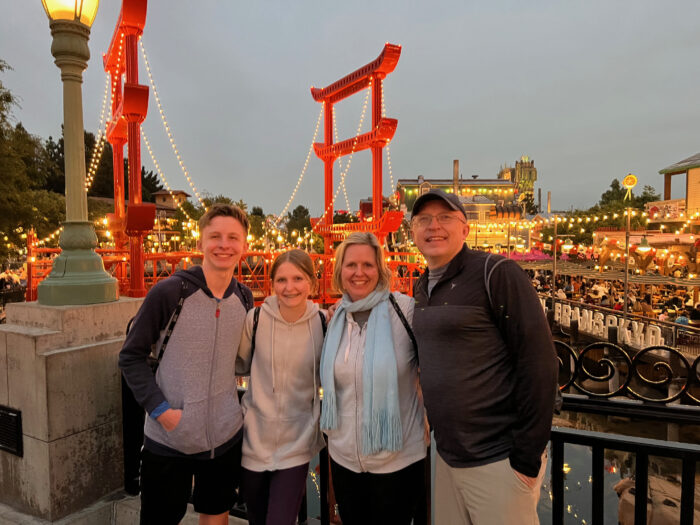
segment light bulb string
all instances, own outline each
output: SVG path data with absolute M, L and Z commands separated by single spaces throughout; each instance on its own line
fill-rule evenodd
M 336 143 L 339 142 L 339 136 L 337 128 L 337 120 L 335 115 L 335 111 L 333 111 L 333 124 L 335 140 Z M 343 181 L 342 188 L 346 204 L 346 208 L 350 213 L 351 209 L 346 187 Z M 343 167 L 342 162 L 342 158 L 338 158 L 338 165 L 339 169 L 342 173 Z
M 187 169 L 183 161 L 166 118 L 164 112 L 153 77 L 143 41 L 139 36 L 139 43 L 142 54 L 144 60 L 144 64 L 154 96 L 162 122 L 170 143 L 171 148 L 175 156 L 180 168 L 195 196 L 202 207 L 206 209 L 206 206 L 191 178 Z
M 308 152 L 301 171 L 294 188 L 283 210 L 276 216 L 276 220 L 271 221 L 271 224 L 276 228 L 284 218 L 285 213 L 288 211 L 298 191 L 303 180 L 308 167 L 310 159 L 320 126 L 321 119 L 323 115 L 323 106 L 321 106 L 315 127 L 315 129 Z
M 184 214 L 188 221 L 194 221 L 183 207 L 180 202 L 175 196 L 164 174 L 161 169 L 159 164 L 154 155 L 145 131 L 141 127 L 141 135 L 143 139 L 154 166 L 159 177 L 163 183 L 166 189 L 169 193 L 173 199 L 177 206 Z
M 353 145 L 344 170 L 341 174 L 340 181 L 336 190 L 330 203 L 316 223 L 316 225 L 312 228 L 312 232 L 317 232 L 318 227 L 322 224 L 323 220 L 333 206 L 342 187 L 344 187 L 346 176 L 350 169 L 353 156 L 362 130 L 370 93 L 371 93 L 372 80 L 371 76 L 368 85 L 366 89 L 366 93 L 359 122 L 355 136 L 353 141 Z

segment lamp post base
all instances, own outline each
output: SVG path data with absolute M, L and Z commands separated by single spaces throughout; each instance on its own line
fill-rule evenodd
M 53 263 L 52 271 L 47 278 L 38 285 L 38 303 L 44 305 L 57 306 L 94 304 L 111 302 L 118 300 L 118 282 L 104 270 L 102 259 L 94 250 L 97 245 L 97 239 L 91 222 L 69 221 L 64 223 L 64 228 L 60 238 L 60 244 L 62 251 Z

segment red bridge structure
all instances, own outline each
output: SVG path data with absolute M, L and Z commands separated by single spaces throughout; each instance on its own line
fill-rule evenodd
M 318 102 L 323 102 L 324 118 L 324 142 L 314 144 L 315 153 L 324 163 L 324 214 L 314 223 L 314 230 L 323 236 L 326 255 L 332 253 L 333 242 L 342 241 L 347 234 L 353 231 L 363 231 L 375 233 L 382 243 L 388 234 L 397 230 L 403 219 L 402 211 L 383 211 L 383 175 L 383 149 L 393 138 L 399 121 L 382 116 L 382 101 L 383 79 L 395 69 L 401 54 L 401 46 L 386 43 L 380 55 L 373 61 L 324 88 L 311 87 L 311 96 Z M 333 225 L 333 167 L 337 158 L 370 148 L 372 156 L 372 220 L 359 223 Z M 369 132 L 333 144 L 334 104 L 368 87 L 371 89 L 372 109 L 372 128 Z
M 383 209 L 383 149 L 394 138 L 398 120 L 382 117 L 382 99 L 383 79 L 395 69 L 401 53 L 401 46 L 387 43 L 378 57 L 373 61 L 324 88 L 311 88 L 312 97 L 323 104 L 324 122 L 324 143 L 314 143 L 315 154 L 324 162 L 324 211 L 320 218 L 312 219 L 313 230 L 324 238 L 324 254 L 311 254 L 321 279 L 315 301 L 330 303 L 337 294 L 331 287 L 334 245 L 354 231 L 372 232 L 384 243 L 389 234 L 398 230 L 403 220 L 403 212 Z M 144 238 L 154 230 L 155 204 L 142 202 L 140 145 L 141 141 L 140 127 L 148 111 L 148 87 L 138 83 L 137 45 L 145 27 L 147 0 L 123 0 L 120 15 L 109 47 L 103 58 L 104 70 L 109 74 L 112 94 L 112 116 L 107 126 L 106 136 L 113 149 L 114 195 L 114 212 L 107 216 L 107 225 L 114 241 L 113 248 L 98 249 L 106 269 L 119 279 L 120 294 L 133 297 L 143 297 L 155 283 L 201 259 L 201 253 L 194 251 L 170 251 L 155 253 L 144 251 Z M 370 149 L 372 156 L 372 216 L 358 223 L 333 224 L 333 169 L 335 161 L 344 156 Z M 371 91 L 372 125 L 370 131 L 339 142 L 333 143 L 334 104 L 369 87 Z M 257 303 L 270 294 L 269 267 L 278 251 L 250 251 L 242 257 L 237 270 L 237 278 L 252 289 Z M 51 270 L 52 258 L 61 248 L 41 247 L 34 233 L 29 233 L 27 241 L 27 301 L 36 300 L 36 286 Z M 413 253 L 385 253 L 393 272 L 392 289 L 411 294 L 413 281 L 420 269 Z M 128 207 L 124 183 L 124 145 L 128 146 Z

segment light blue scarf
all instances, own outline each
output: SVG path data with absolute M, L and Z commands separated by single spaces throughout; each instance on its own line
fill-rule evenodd
M 334 365 L 346 323 L 346 312 L 354 312 L 371 310 L 367 323 L 363 367 L 362 455 L 371 455 L 382 450 L 397 451 L 402 448 L 402 428 L 400 416 L 398 393 L 397 368 L 388 302 L 389 292 L 376 290 L 364 299 L 352 302 L 346 294 L 339 304 L 333 317 L 330 322 L 324 342 L 320 366 L 321 383 L 324 391 L 320 423 L 321 429 L 330 430 L 337 428 L 337 402 L 335 388 Z

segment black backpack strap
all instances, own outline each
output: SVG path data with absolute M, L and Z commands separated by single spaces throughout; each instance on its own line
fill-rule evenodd
M 325 337 L 327 330 L 327 321 L 325 316 L 322 311 L 319 310 L 319 315 L 321 322 L 322 330 L 324 337 Z
M 488 263 L 490 259 L 493 254 L 490 252 L 485 261 L 484 266 L 484 283 L 490 307 L 494 315 L 497 315 L 496 308 L 493 303 L 493 301 L 490 289 L 490 280 L 494 270 L 499 265 L 508 259 L 503 258 L 497 261 L 489 270 Z
M 408 335 L 412 343 L 414 352 L 417 360 L 418 360 L 418 348 L 417 341 L 409 323 L 408 322 L 396 299 L 391 292 L 389 295 L 389 300 L 394 308 Z
M 251 341 L 251 361 L 255 349 L 256 341 L 256 336 L 259 320 L 261 307 L 255 307 L 253 317 L 253 327 Z
M 181 286 L 180 297 L 174 312 L 166 329 L 165 335 L 157 359 L 158 363 L 161 361 L 169 340 L 182 309 L 185 298 L 185 293 L 188 286 L 187 280 L 181 279 Z
M 495 268 L 509 259 L 501 258 L 494 263 L 489 270 L 488 262 L 493 254 L 489 253 L 484 264 L 484 284 L 491 312 L 492 318 L 503 337 L 503 325 L 502 327 L 504 305 L 496 306 L 493 301 L 490 288 L 490 281 Z
M 237 279 L 236 283 L 240 293 L 244 307 L 248 311 L 254 307 L 254 301 L 252 296 L 252 292 L 248 289 L 248 293 L 246 293 L 246 289 Z

